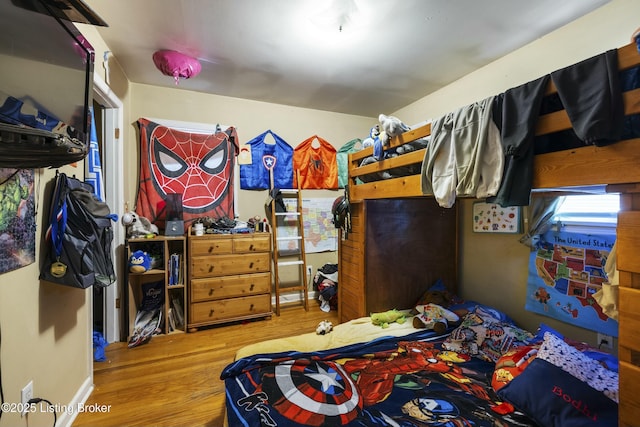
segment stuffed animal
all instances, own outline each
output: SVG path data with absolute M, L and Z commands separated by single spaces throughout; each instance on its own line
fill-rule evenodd
M 438 333 L 442 333 L 447 329 L 449 322 L 457 322 L 460 320 L 459 316 L 455 313 L 437 304 L 429 303 L 428 304 L 416 306 L 416 310 L 418 313 L 413 319 L 413 326 L 416 328 L 424 328 L 431 329 Z
M 405 313 L 399 311 L 394 309 L 383 312 L 375 313 L 371 314 L 371 320 L 373 325 L 380 326 L 384 329 L 389 327 L 390 324 L 396 322 L 394 323 L 403 324 L 406 320 Z
M 151 268 L 151 258 L 148 253 L 141 250 L 136 250 L 130 255 L 129 260 L 129 271 L 132 273 L 143 273 L 147 271 Z
M 370 129 L 370 133 L 369 136 L 362 141 L 362 148 L 366 148 L 374 145 L 375 140 L 378 136 L 380 133 L 379 125 L 375 125 Z
M 378 161 L 384 158 L 387 158 L 395 154 L 395 149 L 385 153 L 385 147 L 389 145 L 390 138 L 386 132 L 382 131 L 375 137 L 373 148 L 374 146 L 373 154 L 373 158 Z
M 326 320 L 322 320 L 318 325 L 316 329 L 316 334 L 320 335 L 324 335 L 332 331 L 333 327 L 333 326 L 332 322 Z
M 383 114 L 379 114 L 379 120 L 381 127 L 381 132 L 385 132 L 388 136 L 390 138 L 401 135 L 401 134 L 410 130 L 410 127 L 405 124 L 399 119 L 393 116 L 387 116 Z
M 415 305 L 415 306 L 419 306 L 431 303 L 439 305 L 445 308 L 448 308 L 452 299 L 451 293 L 446 290 L 439 290 L 429 289 L 419 298 Z
M 408 126 L 396 117 L 379 114 L 379 120 L 382 131 L 386 134 L 387 138 L 383 142 L 383 146 L 387 147 L 391 139 L 392 138 L 410 130 L 410 127 Z M 429 140 L 428 138 L 420 138 L 395 148 L 395 154 L 401 155 L 427 147 Z
M 380 161 L 380 160 L 390 158 L 426 147 L 428 142 L 428 138 L 421 138 L 394 148 L 389 148 L 391 138 L 399 135 L 411 129 L 396 117 L 379 114 L 379 124 L 371 128 L 370 135 L 362 143 L 363 148 L 373 147 L 373 152 L 372 156 L 364 158 L 359 165 L 362 166 Z M 420 172 L 420 164 L 398 167 L 370 174 L 366 174 L 359 177 L 363 182 L 369 182 L 381 179 L 386 179 L 403 176 L 412 175 Z
M 150 222 L 147 218 L 139 216 L 139 215 L 132 211 L 123 214 L 123 225 L 125 225 L 127 229 L 127 237 L 131 238 L 140 237 L 144 237 L 152 235 L 158 235 L 159 233 L 158 227 L 154 224 Z

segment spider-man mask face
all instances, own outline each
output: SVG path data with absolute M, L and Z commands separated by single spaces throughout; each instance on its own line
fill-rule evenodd
M 195 134 L 176 131 L 159 125 L 152 131 L 148 155 L 154 187 L 163 198 L 170 193 L 177 193 L 182 194 L 183 208 L 185 213 L 200 214 L 216 208 L 225 198 L 229 191 L 232 181 L 232 165 L 229 140 L 226 134 L 221 132 L 214 134 Z

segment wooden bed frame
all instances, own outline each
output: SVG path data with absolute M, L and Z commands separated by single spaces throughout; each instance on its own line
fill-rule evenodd
M 607 192 L 621 194 L 621 204 L 617 228 L 617 267 L 619 271 L 619 327 L 618 354 L 620 361 L 620 383 L 619 426 L 629 427 L 637 426 L 640 417 L 640 137 L 602 147 L 590 146 L 538 155 L 534 159 L 533 189 L 544 189 L 575 186 L 605 185 Z M 365 259 L 367 227 L 367 204 L 376 199 L 391 199 L 404 200 L 414 198 L 434 199 L 422 194 L 420 174 L 358 184 L 355 178 L 398 167 L 421 164 L 425 153 L 424 149 L 360 167 L 360 162 L 374 153 L 371 147 L 349 155 L 349 195 L 353 217 L 353 231 L 342 238 L 340 243 L 339 314 L 341 322 L 359 315 L 368 315 L 367 309 L 372 311 L 366 291 Z M 538 117 L 535 135 L 543 135 L 570 129 L 571 125 L 567 113 L 563 110 Z M 624 70 L 640 65 L 640 55 L 634 42 L 618 49 L 619 69 Z M 431 124 L 426 124 L 392 139 L 391 148 L 431 135 Z M 640 88 L 624 92 L 625 115 L 640 114 Z M 553 94 L 556 88 L 550 83 L 546 93 Z M 449 276 L 455 281 L 455 271 Z M 455 268 L 455 264 L 445 269 Z

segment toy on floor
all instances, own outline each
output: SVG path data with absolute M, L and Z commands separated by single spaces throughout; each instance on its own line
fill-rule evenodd
M 428 304 L 416 306 L 416 310 L 418 313 L 413 319 L 413 326 L 416 328 L 422 328 L 431 329 L 438 333 L 443 333 L 447 328 L 450 322 L 457 322 L 460 320 L 459 316 L 455 313 L 437 304 L 429 303 Z
M 143 273 L 147 271 L 151 268 L 151 258 L 148 253 L 141 250 L 135 250 L 129 258 L 129 271 L 132 273 Z
M 318 325 L 316 329 L 316 334 L 320 335 L 324 335 L 332 331 L 333 327 L 332 322 L 326 320 L 322 320 Z
M 396 323 L 401 324 L 405 323 L 406 319 L 406 314 L 395 309 L 394 309 L 383 312 L 375 313 L 371 314 L 371 320 L 373 325 L 380 326 L 384 329 L 388 328 L 391 323 Z

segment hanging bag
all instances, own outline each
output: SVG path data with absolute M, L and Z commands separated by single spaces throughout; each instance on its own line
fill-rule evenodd
M 105 287 L 116 281 L 111 252 L 113 237 L 112 221 L 116 217 L 110 214 L 108 205 L 95 197 L 91 186 L 74 178 L 70 178 L 63 173 L 59 173 L 56 178 L 55 187 L 51 201 L 49 220 L 45 243 L 46 254 L 43 261 L 39 279 L 54 283 L 83 289 L 92 286 Z
M 305 189 L 338 189 L 338 174 L 336 154 L 336 150 L 330 143 L 318 136 L 314 135 L 301 143 L 294 150 L 294 155 L 293 159 L 294 169 L 299 172 L 300 183 L 298 183 L 294 176 L 294 187 Z M 317 139 L 319 145 L 315 148 L 313 144 Z
M 338 172 L 338 188 L 344 188 L 348 183 L 348 155 L 356 152 L 362 149 L 362 139 L 356 138 L 346 143 L 338 150 L 336 155 Z
M 251 164 L 240 164 L 240 185 L 241 189 L 250 190 L 262 190 L 271 188 L 269 168 L 273 170 L 273 188 L 293 188 L 293 148 L 285 141 L 270 130 L 268 130 L 246 143 L 251 149 Z M 264 139 L 268 134 L 272 136 L 275 144 L 267 143 Z

